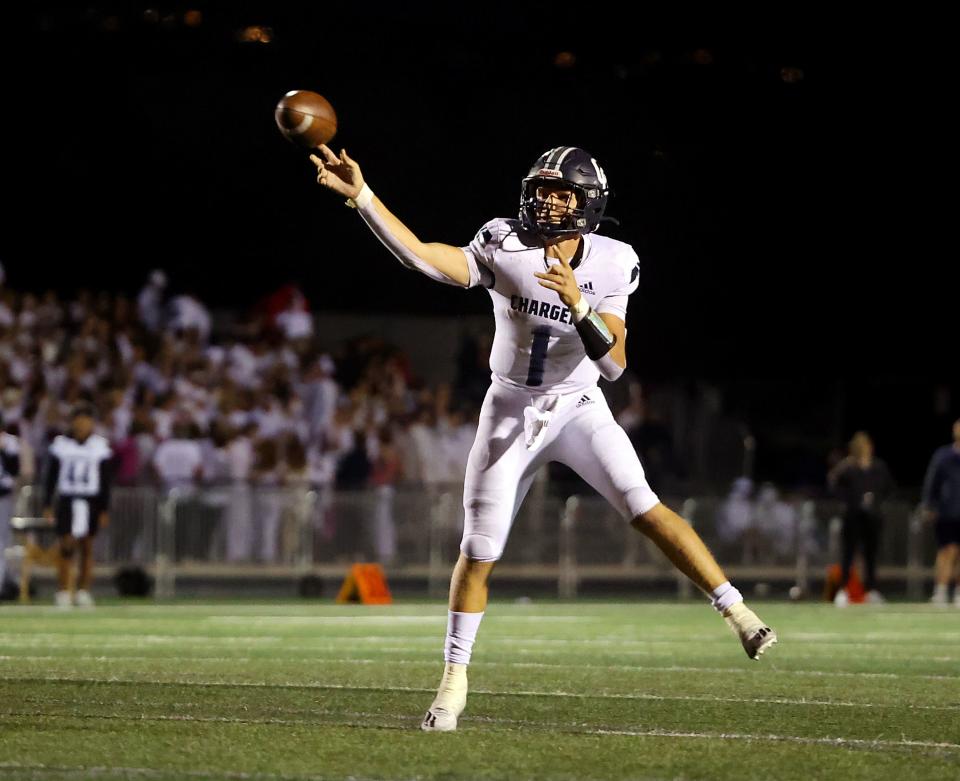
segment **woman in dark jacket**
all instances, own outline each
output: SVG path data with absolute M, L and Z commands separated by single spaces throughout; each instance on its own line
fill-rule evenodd
M 879 604 L 885 601 L 876 587 L 876 555 L 882 523 L 880 506 L 893 490 L 893 481 L 885 463 L 874 456 L 874 445 L 869 435 L 862 431 L 855 434 L 849 444 L 849 455 L 833 468 L 828 475 L 828 482 L 832 490 L 845 504 L 842 533 L 842 565 L 841 586 L 834 603 L 845 607 L 849 602 L 846 588 L 854 556 L 858 548 L 862 549 L 864 564 L 864 585 L 869 603 Z

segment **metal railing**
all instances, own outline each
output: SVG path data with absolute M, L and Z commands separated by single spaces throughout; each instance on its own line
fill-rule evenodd
M 241 483 L 218 486 L 162 490 L 151 486 L 114 488 L 108 529 L 96 539 L 95 556 L 100 568 L 139 565 L 154 574 L 156 598 L 166 599 L 176 594 L 178 577 L 287 578 L 295 581 L 310 575 L 336 577 L 357 561 L 381 561 L 391 578 L 424 584 L 431 597 L 443 597 L 458 553 L 463 521 L 462 485 L 386 488 L 336 492 L 329 488 L 268 487 Z M 684 600 L 695 595 L 696 589 L 647 538 L 633 530 L 600 496 L 555 496 L 546 481 L 536 481 L 515 520 L 504 556 L 497 566 L 498 576 L 554 583 L 561 598 L 575 598 L 586 582 L 659 582 Z M 693 525 L 732 578 L 758 582 L 791 582 L 808 594 L 814 581 L 821 580 L 827 564 L 840 560 L 840 507 L 835 502 L 803 500 L 782 503 L 780 521 L 771 525 L 758 513 L 754 523 L 732 535 L 717 521 L 722 497 L 677 498 L 664 499 Z M 908 597 L 921 598 L 934 556 L 933 538 L 918 512 L 907 503 L 887 503 L 879 559 L 881 580 L 904 582 Z M 39 493 L 29 484 L 18 491 L 14 516 L 41 517 Z

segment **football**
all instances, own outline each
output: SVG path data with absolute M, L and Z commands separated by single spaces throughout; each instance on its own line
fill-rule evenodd
M 275 111 L 275 120 L 282 134 L 290 141 L 306 149 L 313 149 L 332 140 L 337 130 L 337 117 L 332 105 L 321 94 L 304 90 L 295 90 L 286 93 L 277 104 Z

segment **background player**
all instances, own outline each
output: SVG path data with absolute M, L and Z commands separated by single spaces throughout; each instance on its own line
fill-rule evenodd
M 464 485 L 465 520 L 461 551 L 451 582 L 444 672 L 437 696 L 421 724 L 424 730 L 453 731 L 467 699 L 466 668 L 487 601 L 489 576 L 505 545 L 511 523 L 539 467 L 554 459 L 573 468 L 667 555 L 673 563 L 707 593 L 754 660 L 776 641 L 776 634 L 749 609 L 689 524 L 662 504 L 646 482 L 643 469 L 623 430 L 616 424 L 597 385 L 598 377 L 615 380 L 625 368 L 625 316 L 628 296 L 638 285 L 639 261 L 627 244 L 594 234 L 603 216 L 609 191 L 604 171 L 588 153 L 575 147 L 558 147 L 542 155 L 523 182 L 520 219 L 495 219 L 484 225 L 467 248 L 421 241 L 377 199 L 344 149 L 338 158 L 327 146 L 320 146 L 322 156 L 312 155 L 320 184 L 347 198 L 378 238 L 405 265 L 437 281 L 466 288 L 483 284 L 492 298 L 497 329 L 491 356 L 492 383 L 484 402 Z
M 58 607 L 69 608 L 73 604 L 83 607 L 92 607 L 95 603 L 90 593 L 93 563 L 93 539 L 98 530 L 107 526 L 111 472 L 112 451 L 106 439 L 94 432 L 96 414 L 91 404 L 80 404 L 73 411 L 71 417 L 71 434 L 57 436 L 50 447 L 46 469 L 44 500 L 44 516 L 55 520 L 61 555 L 58 567 L 58 589 L 54 601 Z M 78 548 L 80 555 L 79 576 L 74 584 L 73 559 Z

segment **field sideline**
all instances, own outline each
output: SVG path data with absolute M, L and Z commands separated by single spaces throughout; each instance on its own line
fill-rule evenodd
M 222 601 L 193 604 L 105 603 L 93 611 L 60 613 L 48 607 L 0 607 L 0 778 L 7 779 L 504 779 L 806 779 L 826 777 L 875 780 L 909 774 L 910 780 L 960 778 L 960 610 L 898 604 L 841 611 L 826 605 L 760 604 L 758 612 L 779 631 L 781 642 L 758 663 L 748 661 L 734 636 L 706 604 L 578 602 L 491 603 L 478 640 L 470 676 L 472 691 L 459 733 L 426 735 L 416 729 L 439 678 L 446 613 L 441 603 L 402 603 L 392 607 L 343 607 L 327 603 Z

